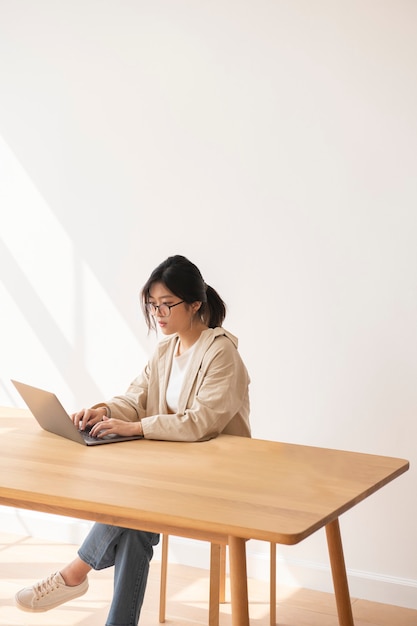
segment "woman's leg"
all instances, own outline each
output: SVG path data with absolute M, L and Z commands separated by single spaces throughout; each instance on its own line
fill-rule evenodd
M 71 562 L 60 570 L 60 573 L 65 582 L 69 586 L 75 586 L 80 584 L 86 579 L 88 574 L 92 568 L 78 557 Z
M 80 548 L 78 553 L 81 560 L 90 567 L 97 570 L 115 565 L 114 584 L 114 593 L 106 626 L 137 626 L 140 613 L 143 602 L 149 569 L 149 565 L 153 555 L 153 546 L 159 542 L 159 535 L 151 533 L 101 524 L 95 524 Z
M 159 542 L 159 534 L 139 531 L 101 524 L 95 524 L 80 548 L 78 557 L 59 571 L 47 578 L 21 590 L 16 595 L 17 606 L 23 610 L 34 612 L 47 611 L 84 594 L 88 588 L 87 575 L 92 568 L 98 570 L 115 565 L 113 598 L 106 626 L 137 626 L 146 586 L 150 561 L 153 555 L 153 546 Z

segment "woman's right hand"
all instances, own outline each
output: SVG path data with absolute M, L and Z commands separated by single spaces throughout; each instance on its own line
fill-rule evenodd
M 90 428 L 97 423 L 103 420 L 103 417 L 107 415 L 106 407 L 102 406 L 97 408 L 82 409 L 75 413 L 71 414 L 71 418 L 76 427 L 81 430 L 86 430 L 86 428 Z

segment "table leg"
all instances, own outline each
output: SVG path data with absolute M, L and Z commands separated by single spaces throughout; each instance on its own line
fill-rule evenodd
M 218 544 L 211 543 L 210 562 L 210 578 L 209 611 L 209 626 L 219 626 L 219 614 L 220 592 L 221 557 L 221 546 Z
M 237 537 L 229 536 L 228 541 L 229 549 L 230 571 L 231 604 L 232 610 L 232 626 L 249 626 L 248 594 L 247 583 L 246 556 L 246 544 L 245 540 Z
M 332 574 L 338 615 L 340 626 L 354 626 L 351 603 L 345 564 L 339 524 L 339 520 L 337 519 L 325 526 Z

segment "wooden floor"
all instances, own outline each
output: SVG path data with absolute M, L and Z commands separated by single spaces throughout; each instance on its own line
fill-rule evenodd
M 90 590 L 85 596 L 47 613 L 35 614 L 21 612 L 14 605 L 14 595 L 18 589 L 48 575 L 76 556 L 76 546 L 55 543 L 32 538 L 0 533 L 0 626 L 104 626 L 110 599 L 112 595 L 112 569 L 90 574 Z M 208 571 L 171 564 L 169 568 L 167 614 L 166 626 L 196 626 L 207 625 Z M 279 626 L 337 626 L 338 622 L 333 594 L 291 588 L 278 590 L 277 618 Z M 353 600 L 353 610 L 356 626 L 417 626 L 417 611 L 360 600 Z M 250 580 L 249 586 L 251 626 L 269 626 L 268 583 Z M 144 605 L 139 626 L 158 626 L 159 562 L 153 561 Z M 220 626 L 231 626 L 230 604 L 221 605 Z

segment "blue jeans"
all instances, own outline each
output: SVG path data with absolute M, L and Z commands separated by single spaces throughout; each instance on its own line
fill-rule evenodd
M 159 543 L 159 534 L 152 533 L 96 523 L 92 528 L 83 543 L 78 552 L 79 557 L 93 569 L 98 570 L 115 565 L 114 582 L 114 594 L 107 620 L 106 626 L 137 626 L 144 597 L 149 569 L 149 565 L 153 555 L 153 547 Z

